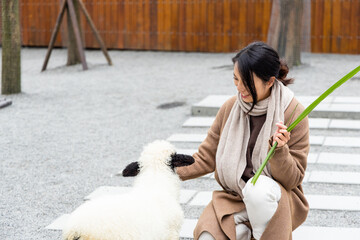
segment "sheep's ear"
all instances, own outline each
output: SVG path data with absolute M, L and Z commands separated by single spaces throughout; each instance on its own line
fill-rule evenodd
M 122 171 L 122 175 L 125 177 L 129 177 L 136 176 L 140 171 L 139 163 L 137 162 L 133 162 L 126 166 L 126 168 Z
M 172 168 L 186 166 L 193 164 L 195 161 L 193 157 L 189 155 L 179 154 L 175 153 L 171 155 L 171 164 Z

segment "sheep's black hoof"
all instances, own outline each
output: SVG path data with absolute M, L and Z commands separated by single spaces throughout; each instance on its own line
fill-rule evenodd
M 139 163 L 137 162 L 133 162 L 126 166 L 127 167 L 123 170 L 122 175 L 125 177 L 130 177 L 137 176 L 137 175 L 140 171 Z

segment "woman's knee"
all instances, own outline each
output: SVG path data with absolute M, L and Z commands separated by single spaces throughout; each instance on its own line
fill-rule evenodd
M 251 179 L 247 182 L 243 190 L 244 200 L 245 204 L 247 202 L 251 202 L 254 204 L 259 204 L 263 202 L 277 202 L 280 200 L 281 196 L 281 190 L 279 185 L 278 185 L 276 181 L 266 176 L 260 175 L 255 185 L 251 184 Z
M 268 223 L 275 213 L 278 206 L 278 203 L 281 197 L 281 189 L 277 182 L 270 178 L 265 176 L 260 176 L 255 185 L 252 184 L 250 179 L 244 188 L 243 194 L 244 196 L 243 200 L 245 204 L 249 218 L 253 231 L 253 235 L 255 239 L 259 239 L 264 231 Z
M 199 240 L 215 240 L 215 239 L 209 232 L 205 231 L 201 233 L 198 239 Z

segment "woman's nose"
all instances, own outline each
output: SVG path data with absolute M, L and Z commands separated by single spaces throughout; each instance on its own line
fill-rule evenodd
M 239 83 L 242 81 L 238 81 L 237 88 L 239 92 L 244 92 L 245 89 L 242 83 Z

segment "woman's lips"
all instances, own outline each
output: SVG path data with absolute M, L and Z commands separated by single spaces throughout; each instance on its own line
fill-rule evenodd
M 244 96 L 242 93 L 241 96 L 243 98 L 247 98 L 249 95 Z

